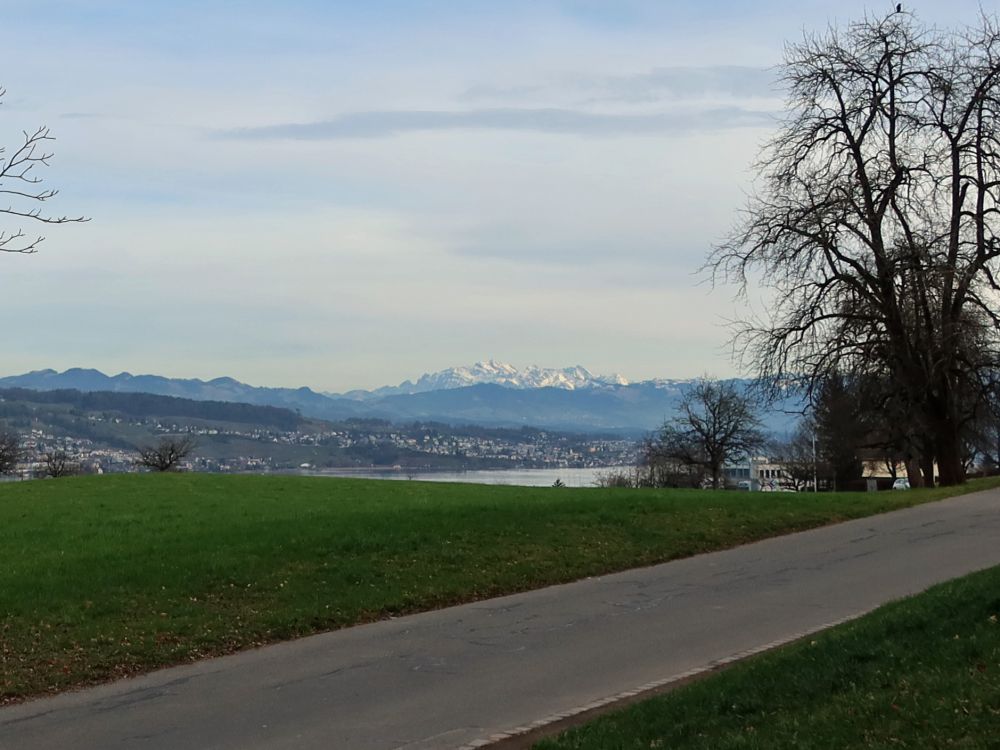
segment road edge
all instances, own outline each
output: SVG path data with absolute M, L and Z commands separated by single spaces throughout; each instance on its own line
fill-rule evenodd
M 479 750 L 484 747 L 493 750 L 529 750 L 534 743 L 590 721 L 598 717 L 654 696 L 666 693 L 693 682 L 710 676 L 749 658 L 796 642 L 862 617 L 877 609 L 877 607 L 849 615 L 807 630 L 792 634 L 784 638 L 744 650 L 712 661 L 706 664 L 666 678 L 650 682 L 629 690 L 542 718 L 528 724 L 495 733 L 460 746 L 457 750 Z

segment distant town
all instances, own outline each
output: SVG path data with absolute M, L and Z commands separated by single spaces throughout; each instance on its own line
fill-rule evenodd
M 359 419 L 336 423 L 295 418 L 296 426 L 284 427 L 264 424 L 227 422 L 228 414 L 219 419 L 208 419 L 206 414 L 184 417 L 136 416 L 105 408 L 96 412 L 62 404 L 38 405 L 22 401 L 40 396 L 5 393 L 0 405 L 6 424 L 21 434 L 20 459 L 12 477 L 44 476 L 55 455 L 77 473 L 117 473 L 138 471 L 139 449 L 168 435 L 190 437 L 196 447 L 178 467 L 185 470 L 212 472 L 257 472 L 378 468 L 408 471 L 551 468 L 596 468 L 634 464 L 639 456 L 635 440 L 606 436 L 588 436 L 530 428 L 510 429 L 428 423 L 394 424 L 384 420 Z M 132 394 L 110 394 L 127 409 L 139 398 Z M 197 407 L 198 402 L 154 396 L 165 403 L 176 402 Z M 267 418 L 277 411 L 268 407 L 249 407 Z

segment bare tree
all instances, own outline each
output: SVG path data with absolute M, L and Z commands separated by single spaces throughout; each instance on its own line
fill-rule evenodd
M 18 464 L 23 454 L 20 435 L 13 432 L 4 431 L 0 433 L 0 474 L 12 474 L 16 472 Z
M 976 421 L 969 425 L 965 444 L 966 452 L 965 459 L 967 469 L 972 469 L 987 473 L 995 473 L 1000 465 L 1000 404 L 997 400 L 1000 393 L 995 393 L 993 399 L 984 403 Z
M 768 446 L 770 463 L 777 464 L 792 483 L 796 491 L 802 491 L 813 486 L 814 480 L 818 480 L 819 466 L 816 449 L 816 439 L 815 426 L 811 419 L 802 419 L 793 433 L 787 440 L 774 440 Z
M 181 437 L 169 436 L 162 438 L 155 446 L 144 446 L 139 449 L 139 457 L 135 463 L 140 466 L 156 471 L 163 472 L 176 470 L 179 466 L 180 462 L 188 456 L 197 445 L 191 437 Z
M 759 166 L 762 184 L 734 235 L 711 254 L 707 266 L 716 281 L 736 281 L 744 293 L 757 278 L 774 290 L 771 313 L 737 330 L 739 348 L 766 381 L 800 379 L 810 395 L 833 372 L 880 377 L 893 384 L 912 419 L 911 431 L 930 437 L 922 465 L 937 461 L 942 484 L 962 483 L 962 428 L 986 393 L 1000 360 L 1000 310 L 996 304 L 1000 255 L 1000 29 L 996 20 L 984 15 L 978 27 L 949 32 L 923 26 L 908 12 L 867 19 L 787 47 L 784 69 L 789 109 L 782 128 L 763 152 Z
M 57 224 L 88 221 L 85 217 L 55 216 L 44 213 L 41 205 L 58 195 L 58 190 L 42 187 L 43 179 L 37 172 L 36 167 L 48 167 L 53 154 L 48 149 L 49 144 L 54 138 L 47 127 L 41 126 L 32 131 L 22 131 L 23 142 L 8 154 L 7 147 L 0 146 L 0 201 L 0 212 L 24 220 L 46 224 Z M 38 246 L 44 239 L 42 235 L 30 236 L 21 228 L 10 230 L 0 230 L 0 252 L 30 254 L 36 252 Z M 7 92 L 0 86 L 0 99 Z
M 696 488 L 702 485 L 705 475 L 703 463 L 686 460 L 686 455 L 679 458 L 674 446 L 665 442 L 662 427 L 660 432 L 645 439 L 641 445 L 640 461 L 636 474 L 636 486 L 642 487 L 673 488 Z
M 698 467 L 710 479 L 713 488 L 720 488 L 724 465 L 758 449 L 765 442 L 751 399 L 730 382 L 700 379 L 683 396 L 676 416 L 663 426 L 656 446 L 660 457 L 687 467 Z
M 597 473 L 593 482 L 594 486 L 605 488 L 634 488 L 642 486 L 640 468 L 626 468 L 610 469 Z
M 43 455 L 41 465 L 37 473 L 41 477 L 46 478 L 56 478 L 75 475 L 80 473 L 80 467 L 78 463 L 72 460 L 66 452 L 61 450 L 47 452 Z

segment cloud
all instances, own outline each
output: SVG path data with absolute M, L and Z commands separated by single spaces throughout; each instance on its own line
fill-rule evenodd
M 522 268 L 526 266 L 548 266 L 565 271 L 572 270 L 575 274 L 573 283 L 578 283 L 578 273 L 588 269 L 604 277 L 609 267 L 627 268 L 627 273 L 632 274 L 636 267 L 649 269 L 654 264 L 660 272 L 687 274 L 700 266 L 704 253 L 704 247 L 690 248 L 696 243 L 652 231 L 648 232 L 621 233 L 616 236 L 609 233 L 594 237 L 573 236 L 573 232 L 549 232 L 538 236 L 516 226 L 490 228 L 458 237 L 447 243 L 451 253 L 464 259 L 507 262 Z M 645 280 L 633 278 L 631 284 L 638 286 Z
M 534 84 L 528 85 L 500 86 L 492 84 L 477 84 L 472 86 L 458 96 L 458 100 L 472 102 L 486 100 L 522 100 L 540 94 L 544 94 L 547 90 L 545 86 Z
M 517 102 L 524 104 L 526 100 L 549 100 L 569 98 L 576 101 L 595 102 L 646 103 L 660 101 L 697 101 L 725 99 L 743 100 L 780 98 L 781 94 L 775 72 L 766 68 L 734 65 L 713 66 L 668 66 L 652 68 L 645 72 L 623 75 L 574 74 L 544 84 L 518 85 L 496 85 L 481 83 L 470 87 L 459 96 L 460 100 L 470 102 Z
M 655 68 L 647 73 L 634 75 L 610 77 L 592 82 L 591 86 L 597 93 L 599 98 L 617 101 L 652 101 L 665 98 L 687 100 L 722 97 L 740 99 L 776 98 L 780 95 L 774 73 L 766 69 L 742 66 L 720 66 L 692 67 L 676 66 Z
M 333 119 L 308 123 L 287 123 L 222 131 L 217 135 L 231 139 L 332 140 L 336 139 L 388 137 L 416 132 L 471 130 L 495 130 L 594 136 L 609 136 L 676 133 L 774 125 L 774 116 L 771 112 L 734 107 L 650 114 L 608 114 L 556 108 L 526 109 L 522 108 L 483 109 L 463 111 L 408 110 L 394 111 L 376 111 L 349 113 Z

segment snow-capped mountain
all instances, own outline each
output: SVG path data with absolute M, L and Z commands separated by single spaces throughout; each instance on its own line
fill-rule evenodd
M 468 387 L 475 385 L 491 384 L 516 389 L 557 388 L 567 390 L 576 390 L 628 385 L 629 381 L 620 375 L 596 376 L 580 365 L 566 368 L 546 368 L 533 365 L 520 369 L 510 364 L 490 359 L 468 366 L 452 367 L 438 372 L 424 374 L 415 382 L 408 380 L 397 386 L 386 386 L 369 392 L 357 391 L 342 395 L 361 399 L 393 395 L 412 394 Z
M 332 420 L 371 418 L 398 422 L 421 421 L 498 426 L 529 426 L 578 432 L 610 431 L 633 435 L 658 428 L 672 414 L 692 381 L 661 379 L 630 383 L 619 376 L 597 377 L 582 367 L 551 369 L 536 367 L 518 368 L 491 360 L 466 367 L 452 368 L 392 387 L 342 394 L 321 394 L 306 388 L 274 388 L 250 386 L 227 377 L 205 381 L 123 373 L 111 377 L 99 371 L 74 368 L 61 373 L 49 369 L 16 376 L 0 377 L 0 388 L 25 388 L 39 390 L 73 389 L 87 391 L 140 392 L 199 400 L 238 402 L 295 409 L 304 416 Z M 774 407 L 764 416 L 766 428 L 778 435 L 789 431 L 795 404 L 791 396 L 789 408 Z

